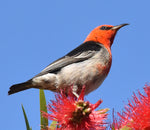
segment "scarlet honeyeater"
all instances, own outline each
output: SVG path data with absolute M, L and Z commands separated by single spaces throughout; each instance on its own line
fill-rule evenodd
M 35 88 L 51 90 L 52 91 L 57 92 L 61 89 L 65 90 L 67 94 L 70 89 L 67 89 L 71 86 L 73 86 L 73 89 L 72 89 L 74 93 L 79 94 L 81 90 L 83 85 L 86 85 L 85 94 L 87 94 L 99 87 L 106 77 L 107 76 L 111 66 L 112 61 L 111 46 L 113 42 L 115 36 L 118 30 L 122 27 L 129 24 L 122 24 L 120 25 L 115 26 L 109 25 L 102 25 L 97 27 L 93 30 L 90 33 L 82 44 L 70 52 L 66 55 L 47 66 L 45 69 L 35 76 L 29 80 L 23 83 L 17 84 L 14 85 L 10 87 L 10 89 L 8 93 L 9 95 L 17 92 L 25 90 L 31 88 Z

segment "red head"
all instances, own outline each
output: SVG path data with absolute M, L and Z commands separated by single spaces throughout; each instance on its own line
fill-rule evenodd
M 92 41 L 97 42 L 103 44 L 109 51 L 110 49 L 110 48 L 113 42 L 115 36 L 118 30 L 122 27 L 127 25 L 129 24 L 122 24 L 120 25 L 115 26 L 109 25 L 102 25 L 97 27 L 93 30 L 91 32 L 87 37 L 85 41 L 85 42 L 90 41 Z

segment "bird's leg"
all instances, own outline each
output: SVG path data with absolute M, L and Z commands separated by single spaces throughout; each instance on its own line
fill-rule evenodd
M 78 100 L 79 96 L 77 93 L 78 87 L 77 85 L 73 85 L 72 89 L 72 93 L 73 93 L 75 97 L 77 97 Z

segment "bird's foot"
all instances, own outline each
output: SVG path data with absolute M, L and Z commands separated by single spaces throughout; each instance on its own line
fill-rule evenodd
M 77 85 L 73 85 L 72 92 L 77 99 L 79 98 L 79 96 L 77 92 L 78 88 L 78 86 Z
M 79 96 L 76 92 L 72 92 L 74 96 L 75 96 L 78 100 Z

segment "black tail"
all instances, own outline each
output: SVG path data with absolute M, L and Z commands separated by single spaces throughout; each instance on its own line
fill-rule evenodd
M 23 83 L 13 85 L 11 86 L 9 92 L 8 90 L 8 95 L 10 95 L 24 90 L 31 88 L 30 85 L 31 87 L 31 83 L 32 82 L 28 81 Z

